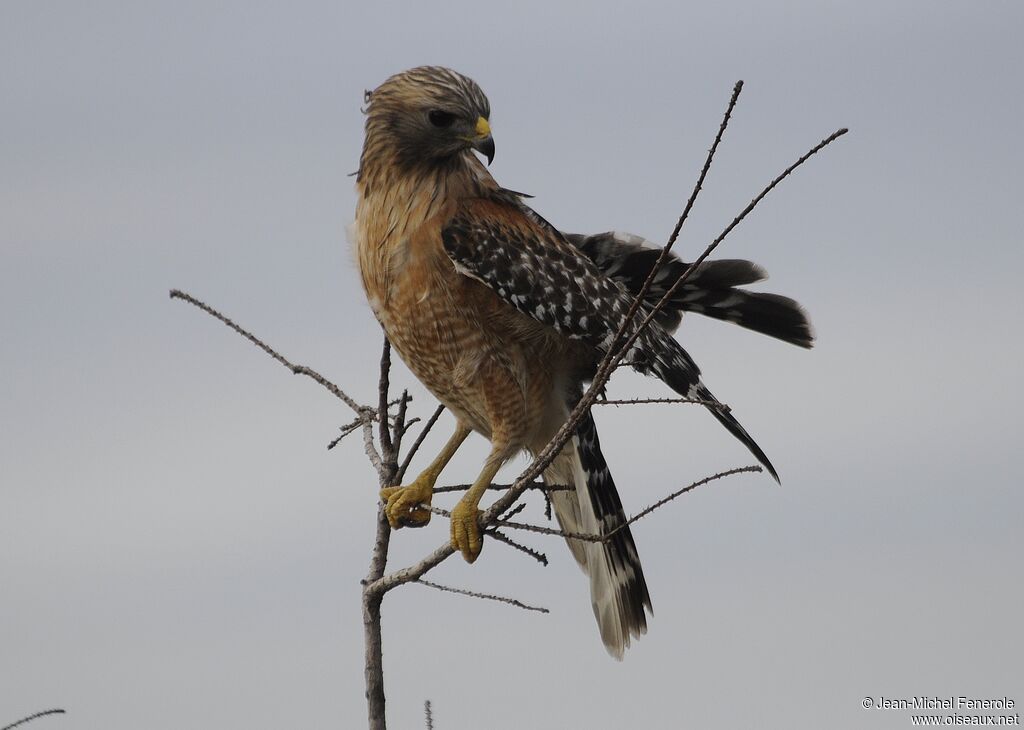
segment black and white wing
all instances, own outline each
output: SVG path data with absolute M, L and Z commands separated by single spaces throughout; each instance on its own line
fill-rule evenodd
M 603 355 L 609 350 L 634 298 L 619 283 L 603 273 L 586 254 L 566 240 L 555 228 L 520 201 L 478 199 L 465 203 L 442 231 L 442 243 L 457 270 L 484 283 L 508 304 L 566 337 L 581 340 Z M 664 328 L 654 321 L 641 334 L 626 357 L 639 371 L 656 375 L 680 395 L 710 402 L 709 411 L 754 454 L 777 481 L 777 473 L 760 447 L 727 410 L 713 405 L 719 403 L 700 380 L 700 370 L 691 357 Z

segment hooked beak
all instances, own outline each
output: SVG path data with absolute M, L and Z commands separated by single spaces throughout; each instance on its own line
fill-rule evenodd
M 481 116 L 476 122 L 475 129 L 476 136 L 471 141 L 472 147 L 486 157 L 488 165 L 490 165 L 495 155 L 495 145 L 491 134 L 491 130 L 488 120 Z

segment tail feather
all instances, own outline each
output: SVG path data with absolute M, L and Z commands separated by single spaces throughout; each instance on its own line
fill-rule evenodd
M 727 411 L 721 408 L 709 407 L 710 412 L 729 432 L 748 448 L 751 453 L 764 467 L 776 482 L 781 484 L 779 475 L 764 452 L 740 423 Z M 718 402 L 706 387 L 702 385 L 696 391 L 700 400 Z
M 737 324 L 742 327 L 803 347 L 812 347 L 815 335 L 806 312 L 795 300 L 779 295 L 748 291 L 736 288 L 763 280 L 768 277 L 764 269 L 750 261 L 735 259 L 703 261 L 676 291 L 655 319 L 666 330 L 673 331 L 679 326 L 683 312 L 692 312 Z M 597 264 L 600 269 L 634 295 L 638 294 L 660 255 L 660 250 L 641 237 L 618 232 L 610 232 L 586 236 L 570 233 L 567 238 Z M 644 308 L 650 311 L 677 282 L 690 265 L 670 254 L 654 280 L 643 302 Z
M 581 511 L 579 489 L 577 483 L 580 478 L 575 440 L 570 440 L 543 473 L 543 481 L 548 485 L 569 487 L 570 489 L 550 492 L 550 499 L 555 515 L 562 530 L 566 532 L 585 533 L 584 517 Z M 567 538 L 567 543 L 573 556 L 583 571 L 587 572 L 586 542 Z
M 762 280 L 767 275 L 758 265 L 742 260 L 703 261 L 673 295 L 650 328 L 640 336 L 627 358 L 637 371 L 654 374 L 682 396 L 706 401 L 713 416 L 756 457 L 778 483 L 779 477 L 769 458 L 744 428 L 702 383 L 698 365 L 670 334 L 678 325 L 685 310 L 728 321 L 802 347 L 811 347 L 814 337 L 807 315 L 796 301 L 779 295 L 746 291 L 736 287 Z M 612 655 L 620 659 L 631 640 L 647 632 L 646 614 L 653 610 L 633 537 L 626 527 L 606 542 L 589 542 L 567 539 L 573 555 L 590 578 L 592 604 L 604 644 Z M 578 426 L 575 436 L 544 473 L 546 483 L 574 485 L 575 490 L 552 493 L 552 502 L 561 527 L 568 532 L 608 534 L 627 521 L 615 486 L 602 454 L 594 421 L 588 411 Z M 627 291 L 638 294 L 660 253 L 641 238 L 618 232 L 589 236 L 569 234 L 565 237 L 589 256 L 606 275 L 619 282 Z M 643 305 L 649 312 L 676 283 L 689 266 L 672 255 L 653 281 Z M 576 401 L 570 397 L 567 407 L 572 408 Z
M 697 399 L 709 402 L 708 409 L 716 419 L 754 455 L 776 481 L 781 483 L 777 472 L 764 452 L 750 435 L 728 410 L 724 409 L 721 404 L 701 381 L 699 368 L 686 351 L 671 336 L 665 336 L 660 343 L 664 349 L 652 360 L 649 366 L 652 372 L 683 397 Z
M 590 542 L 567 539 L 574 556 L 590 578 L 592 605 L 604 646 L 612 656 L 621 659 L 630 641 L 647 632 L 646 611 L 652 611 L 651 601 L 636 547 L 628 527 L 618 531 L 608 542 Z M 576 491 L 554 492 L 551 499 L 562 530 L 606 535 L 626 522 L 622 504 L 600 448 L 596 425 L 588 412 L 577 428 L 576 435 L 543 475 L 547 483 L 570 483 Z
M 695 287 L 706 289 L 717 289 L 741 286 L 758 282 L 768 278 L 767 272 L 760 266 L 748 260 L 736 259 L 716 259 L 703 261 L 683 286 L 691 284 Z M 673 284 L 690 265 L 676 260 L 677 266 L 673 268 L 677 273 L 668 277 Z
M 739 289 L 690 289 L 684 284 L 672 301 L 679 310 L 693 312 L 717 319 L 732 322 L 740 326 L 801 347 L 809 348 L 813 346 L 814 332 L 805 311 L 795 300 L 776 294 L 746 291 Z

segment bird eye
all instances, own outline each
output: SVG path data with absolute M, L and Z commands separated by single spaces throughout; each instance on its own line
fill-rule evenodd
M 428 119 L 433 126 L 440 128 L 445 128 L 451 126 L 455 118 L 455 115 L 449 112 L 435 109 L 428 112 Z

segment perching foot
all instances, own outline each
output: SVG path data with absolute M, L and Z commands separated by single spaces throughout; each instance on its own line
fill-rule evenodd
M 451 546 L 462 554 L 463 558 L 469 563 L 473 563 L 479 555 L 482 549 L 482 536 L 478 524 L 480 512 L 474 505 L 465 504 L 461 501 L 452 509 L 451 522 Z
M 419 505 L 430 506 L 433 490 L 433 480 L 429 481 L 422 476 L 407 486 L 392 487 L 381 489 L 380 494 L 381 499 L 385 501 L 385 513 L 392 529 L 398 529 L 402 527 L 422 527 L 428 524 L 432 513 Z

